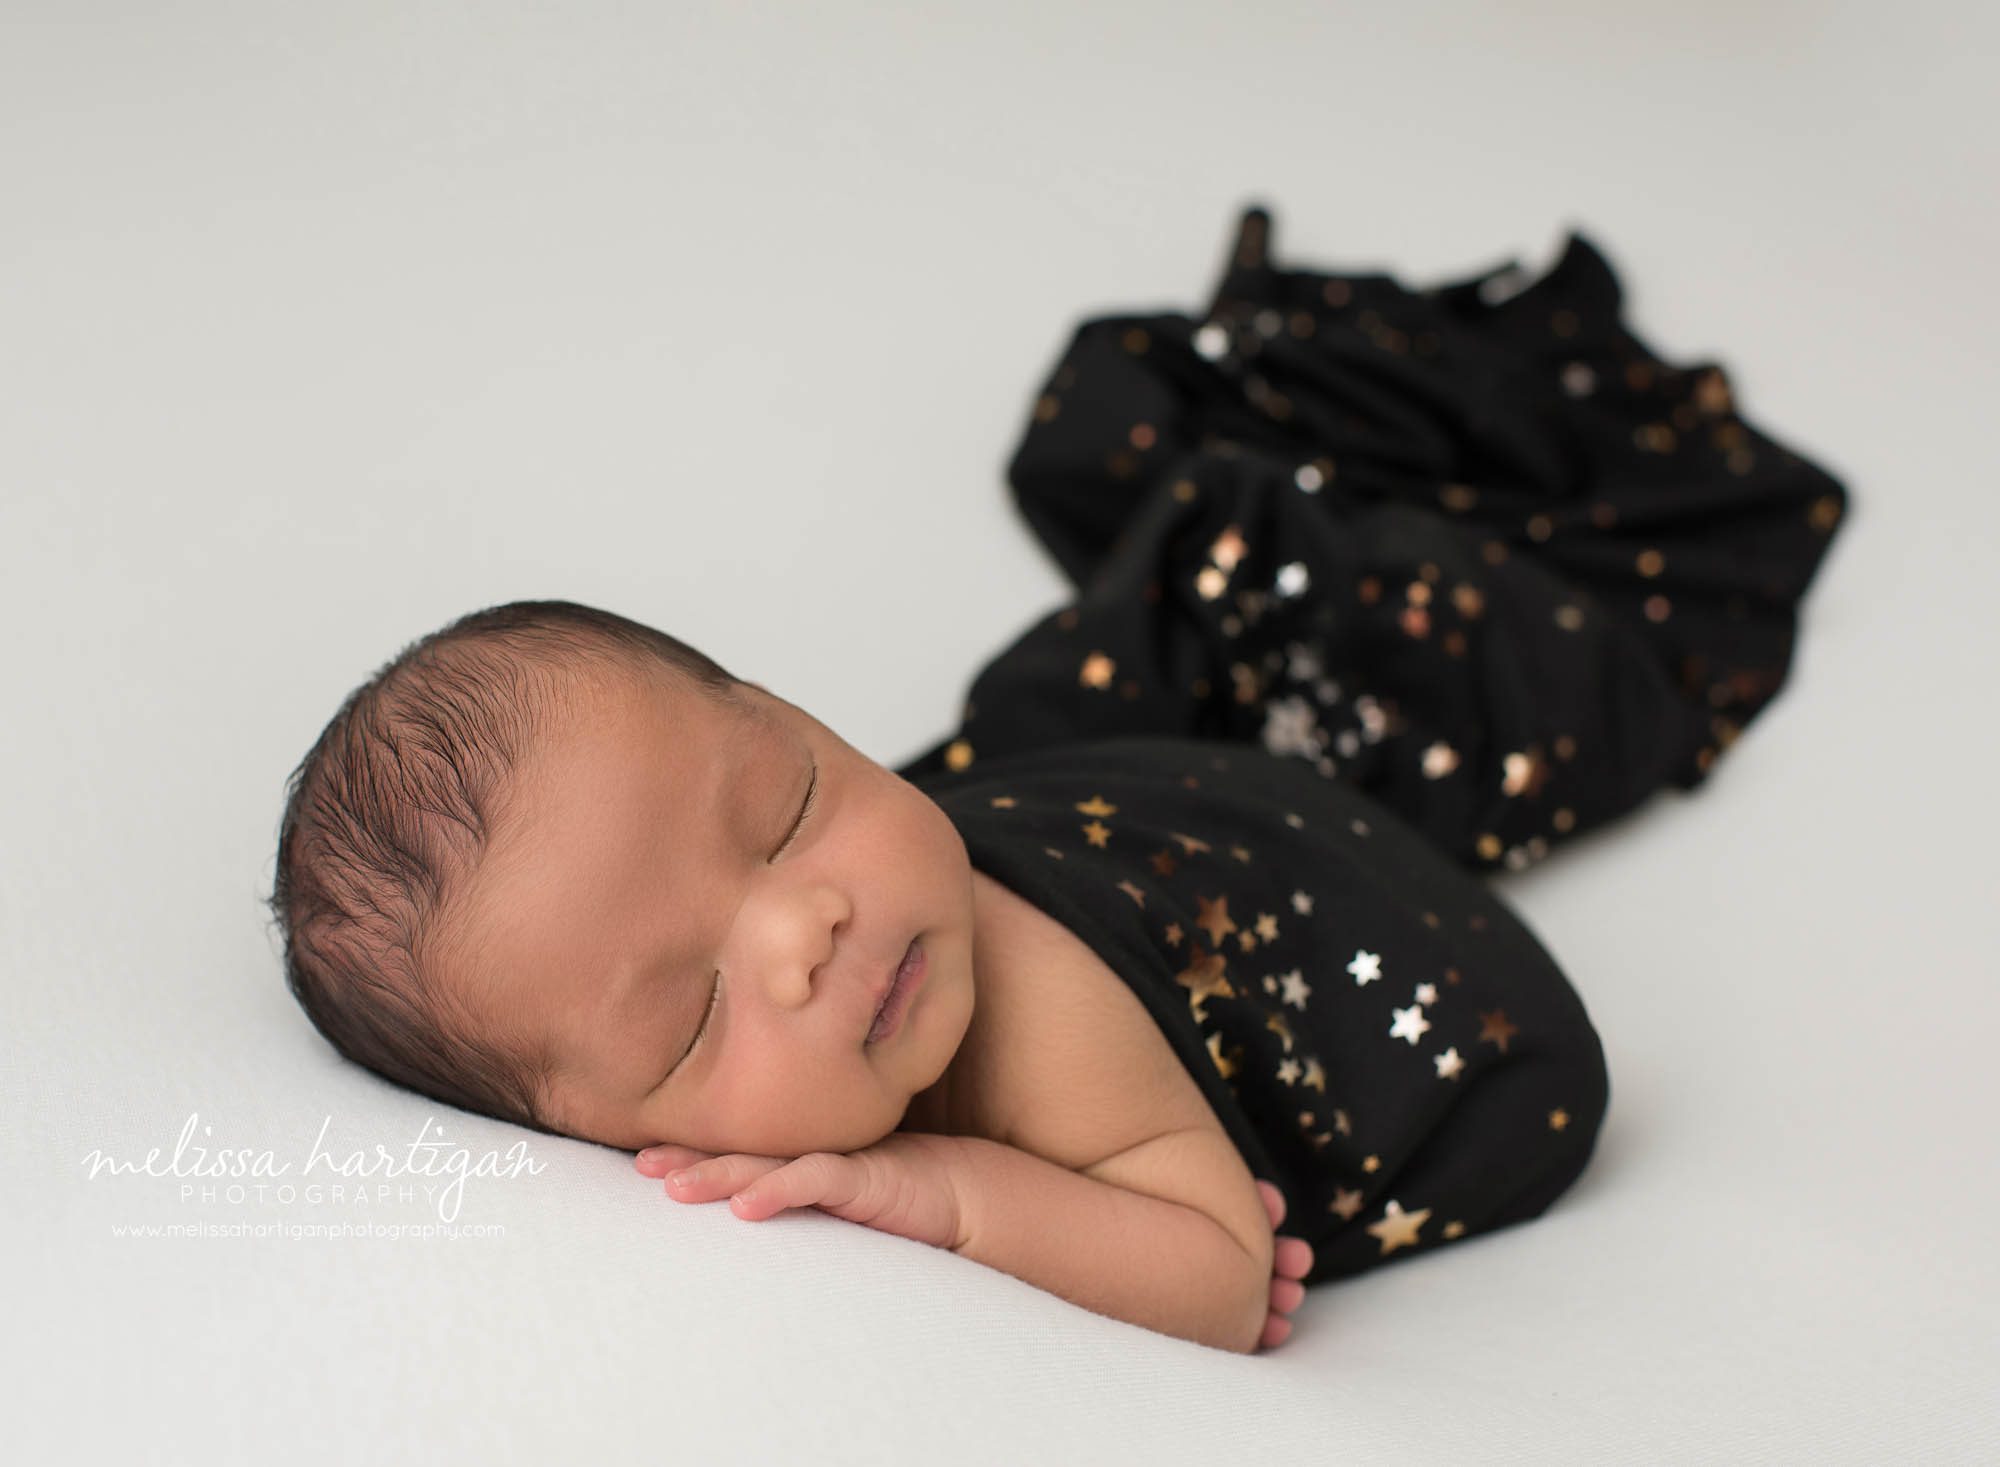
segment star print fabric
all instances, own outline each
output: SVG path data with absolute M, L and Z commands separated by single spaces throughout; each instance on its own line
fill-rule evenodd
M 1008 473 L 1018 507 L 1078 591 L 988 663 L 971 684 L 960 728 L 907 766 L 927 772 L 1075 739 L 1168 733 L 1256 744 L 1376 795 L 1454 859 L 1476 868 L 1525 868 L 1562 841 L 1630 810 L 1667 783 L 1692 790 L 1782 686 L 1790 667 L 1799 604 L 1848 508 L 1845 486 L 1744 421 L 1721 366 L 1666 364 L 1622 323 L 1622 291 L 1605 257 L 1576 232 L 1550 273 L 1523 289 L 1515 267 L 1418 290 L 1379 273 L 1335 274 L 1273 263 L 1268 212 L 1249 209 L 1206 317 L 1169 313 L 1096 317 L 1081 323 L 1040 395 Z
M 1287 1229 L 1314 1244 L 1316 1282 L 1541 1214 L 1585 1167 L 1609 1100 L 1603 1050 L 1579 999 L 1549 954 L 1478 876 L 1534 864 L 1559 842 L 1627 813 L 1667 784 L 1693 791 L 1787 679 L 1801 601 L 1850 505 L 1839 480 L 1744 420 L 1721 365 L 1668 363 L 1629 330 L 1610 263 L 1578 232 L 1539 281 L 1509 265 L 1429 288 L 1275 262 L 1268 210 L 1248 208 L 1206 312 L 1117 313 L 1083 320 L 1040 390 L 1008 473 L 1016 503 L 1076 592 L 987 662 L 970 685 L 959 728 L 899 768 L 953 816 L 975 864 L 1083 936 L 1147 1005 L 1252 1169 L 1286 1192 Z
M 1014 754 L 915 779 L 959 829 L 973 864 L 1070 928 L 1116 971 L 1148 1009 L 1255 1175 L 1276 1182 L 1288 1200 L 1285 1232 L 1313 1244 L 1311 1282 L 1343 1277 L 1436 1245 L 1540 1215 L 1584 1168 L 1609 1101 L 1602 1047 L 1578 997 L 1548 953 L 1481 881 L 1372 799 L 1299 761 L 1260 750 L 1176 737 L 1126 737 Z

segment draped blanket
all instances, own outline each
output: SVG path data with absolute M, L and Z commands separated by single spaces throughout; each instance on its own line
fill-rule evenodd
M 1413 289 L 1384 274 L 1328 272 L 1274 261 L 1268 212 L 1250 207 L 1205 312 L 1091 317 L 1080 324 L 1042 388 L 1008 474 L 1018 507 L 1077 591 L 992 659 L 972 681 L 959 729 L 901 767 L 904 774 L 963 770 L 982 757 L 1130 733 L 1251 742 L 1349 782 L 1403 816 L 1454 861 L 1524 868 L 1561 840 L 1621 815 L 1666 782 L 1692 790 L 1782 686 L 1790 667 L 1799 603 L 1848 507 L 1842 483 L 1744 421 L 1722 366 L 1666 363 L 1621 321 L 1621 287 L 1601 252 L 1576 232 L 1548 274 L 1530 284 L 1512 264 L 1453 283 Z

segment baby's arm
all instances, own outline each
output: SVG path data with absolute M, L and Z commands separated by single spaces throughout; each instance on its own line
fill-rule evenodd
M 949 1168 L 960 1209 L 960 1241 L 953 1250 L 1098 1313 L 1207 1345 L 1246 1354 L 1257 1351 L 1269 1314 L 1272 1262 L 1268 1238 L 1260 1256 L 1252 1253 L 1221 1222 L 1194 1206 L 1093 1178 L 1018 1148 L 984 1138 L 960 1136 Z

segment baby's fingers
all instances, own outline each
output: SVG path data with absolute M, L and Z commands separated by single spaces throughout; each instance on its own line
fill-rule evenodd
M 699 1202 L 734 1195 L 758 1178 L 787 1165 L 791 1159 L 744 1154 L 731 1154 L 711 1158 L 669 1173 L 666 1179 L 666 1191 L 669 1196 L 684 1202 Z
M 712 1158 L 715 1154 L 676 1144 L 662 1143 L 639 1151 L 634 1158 L 635 1168 L 643 1175 L 659 1179 L 672 1171 L 683 1169 Z

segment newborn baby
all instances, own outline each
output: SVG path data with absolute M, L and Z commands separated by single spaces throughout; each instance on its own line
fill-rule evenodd
M 737 1195 L 745 1217 L 806 1204 L 955 1249 L 1106 1314 L 1243 1353 L 1284 1339 L 1312 1254 L 1299 1239 L 1273 1244 L 1283 1199 L 1261 1187 L 1142 1004 L 1087 943 L 969 862 L 964 840 L 937 802 L 796 707 L 652 628 L 562 601 L 477 612 L 414 645 L 350 697 L 291 778 L 271 907 L 285 931 L 287 980 L 316 1027 L 344 1054 L 400 1084 L 469 1110 L 642 1153 L 641 1171 L 708 1159 L 695 1185 L 667 1189 L 683 1202 Z M 1063 1016 L 1059 1038 L 1037 1032 L 1052 1009 Z
M 655 629 L 569 602 L 520 602 L 471 615 L 412 646 L 348 700 L 292 777 L 273 893 L 292 991 L 337 1049 L 397 1083 L 469 1110 L 638 1151 L 676 1201 L 729 1199 L 745 1219 L 803 1206 L 950 1248 L 1105 1314 L 1238 1351 L 1281 1341 L 1302 1289 L 1537 1217 L 1583 1172 L 1609 1104 L 1603 1046 L 1561 967 L 1474 871 L 1519 870 L 1673 786 L 1692 791 L 1786 682 L 1802 598 L 1849 506 L 1844 484 L 1743 419 L 1719 364 L 1666 362 L 1629 329 L 1610 263 L 1577 233 L 1542 279 L 1508 289 L 1515 266 L 1425 288 L 1277 260 L 1266 210 L 1247 209 L 1205 310 L 1105 314 L 1080 323 L 1046 380 L 1007 474 L 1020 510 L 1077 590 L 979 671 L 954 731 L 894 770 L 874 763 L 802 710 Z M 1273 1244 L 1287 1202 L 1300 1237 Z

